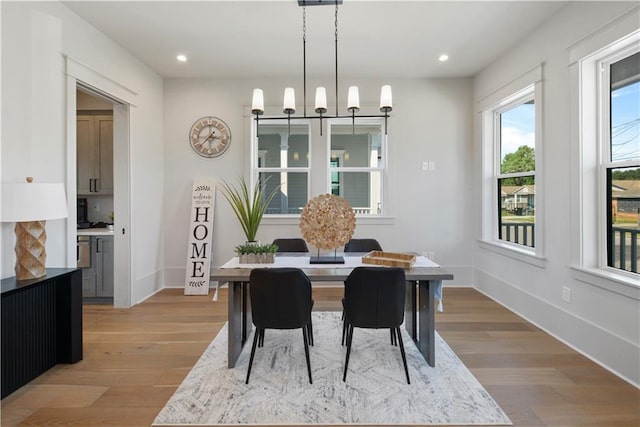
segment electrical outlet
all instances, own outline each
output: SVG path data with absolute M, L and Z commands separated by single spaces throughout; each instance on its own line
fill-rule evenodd
M 562 289 L 562 298 L 564 302 L 569 303 L 571 302 L 571 289 L 568 287 L 564 286 Z
M 435 170 L 435 162 L 433 161 L 423 161 L 422 164 L 422 170 L 425 171 L 431 171 Z

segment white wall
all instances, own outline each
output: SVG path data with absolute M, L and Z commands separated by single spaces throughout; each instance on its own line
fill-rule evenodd
M 381 221 L 358 221 L 355 237 L 376 237 L 387 251 L 435 251 L 436 260 L 455 274 L 454 284 L 471 285 L 471 249 L 472 225 L 468 220 L 471 214 L 471 83 L 470 79 L 381 81 L 352 79 L 340 83 L 345 89 L 340 102 L 345 107 L 347 86 L 356 82 L 360 86 L 361 106 L 376 106 L 381 84 L 392 83 L 394 94 L 394 108 L 389 124 L 389 171 L 386 184 L 389 195 L 389 219 Z M 250 119 L 244 116 L 251 100 L 252 88 L 264 88 L 268 114 L 277 114 L 284 87 L 301 81 L 300 75 L 280 80 L 165 80 L 165 216 L 170 227 L 166 230 L 165 259 L 167 286 L 183 286 L 187 249 L 188 217 L 192 179 L 197 176 L 208 176 L 233 182 L 241 174 L 248 176 L 249 129 Z M 232 133 L 231 147 L 223 156 L 213 159 L 201 159 L 189 148 L 188 131 L 195 120 L 206 115 L 218 116 L 229 125 Z M 233 247 L 245 240 L 240 227 L 225 199 L 217 193 L 213 240 L 213 265 L 217 267 L 233 256 Z M 326 174 L 321 168 L 326 154 L 326 135 L 321 137 L 316 125 L 311 132 L 312 162 L 321 167 L 312 173 L 312 196 L 325 192 Z M 265 243 L 275 238 L 300 236 L 297 220 L 264 220 L 257 237 Z M 436 171 L 424 172 L 421 168 L 423 160 L 436 162 Z M 320 82 L 309 81 L 307 86 L 310 94 Z M 296 88 L 296 93 L 301 94 L 302 88 Z M 303 110 L 298 99 L 298 111 Z
M 131 241 L 133 255 L 131 301 L 135 303 L 162 287 L 163 204 L 162 155 L 162 79 L 129 53 L 57 2 L 2 2 L 2 149 L 2 181 L 18 181 L 31 174 L 41 181 L 65 182 L 68 167 L 75 167 L 66 163 L 66 80 L 64 62 L 65 55 L 135 92 L 135 103 L 130 115 L 131 196 L 132 200 Z M 75 260 L 66 260 L 66 224 L 61 220 L 47 223 L 47 267 L 60 267 L 73 264 Z M 12 224 L 2 224 L 2 277 L 12 276 L 14 261 Z
M 474 130 L 475 206 L 481 207 L 481 133 L 477 102 L 543 62 L 543 165 L 536 165 L 542 168 L 546 185 L 537 190 L 545 196 L 544 229 L 546 265 L 537 267 L 474 245 L 473 260 L 477 288 L 635 384 L 640 384 L 640 304 L 637 299 L 599 288 L 575 279 L 571 273 L 571 246 L 578 243 L 571 241 L 570 229 L 572 225 L 570 188 L 572 159 L 571 134 L 578 129 L 571 129 L 570 98 L 569 48 L 635 6 L 634 2 L 572 2 L 509 52 L 495 61 L 474 79 Z M 570 305 L 562 301 L 562 286 L 570 287 L 572 293 Z M 479 217 L 475 222 L 475 236 L 481 237 L 481 225 Z

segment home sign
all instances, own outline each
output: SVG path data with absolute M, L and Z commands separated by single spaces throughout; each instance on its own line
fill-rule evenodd
M 208 295 L 209 287 L 210 263 L 212 252 L 212 241 L 215 187 L 215 180 L 208 178 L 196 178 L 193 184 L 190 218 L 189 241 L 187 255 L 185 286 L 185 295 Z

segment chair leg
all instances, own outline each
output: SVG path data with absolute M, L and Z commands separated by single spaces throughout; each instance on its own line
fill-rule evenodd
M 309 379 L 310 384 L 313 384 L 312 379 L 311 368 L 310 363 L 309 348 L 307 336 L 309 333 L 308 328 L 308 324 L 307 326 L 303 326 L 303 337 L 305 352 L 307 367 Z
M 311 318 L 307 327 L 308 336 L 309 340 L 309 344 L 310 346 L 314 346 L 313 326 L 312 322 Z
M 395 330 L 394 328 L 390 328 L 391 345 L 396 346 L 397 344 L 397 342 L 395 334 Z
M 401 335 L 400 327 L 396 328 L 397 337 L 400 348 L 404 366 L 405 371 L 407 380 L 407 383 L 410 384 L 410 379 L 408 369 L 405 352 Z
M 248 384 L 251 371 L 252 365 L 254 358 L 256 348 L 261 330 L 256 328 L 256 330 L 254 334 L 254 338 L 248 368 L 245 384 Z
M 347 325 L 346 321 L 343 315 L 343 325 L 342 336 L 341 345 L 344 346 L 345 344 L 346 333 L 347 329 Z
M 264 339 L 265 331 L 263 328 L 260 332 L 259 336 L 258 347 L 263 347 L 264 345 Z
M 353 332 L 354 329 L 352 325 L 346 325 L 347 331 L 347 350 L 344 371 L 343 378 L 343 382 L 346 382 L 346 378 L 347 374 L 348 366 L 350 355 L 352 342 Z

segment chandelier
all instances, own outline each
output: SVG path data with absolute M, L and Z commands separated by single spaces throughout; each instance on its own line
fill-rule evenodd
M 264 113 L 264 97 L 263 90 L 258 88 L 254 89 L 252 100 L 252 113 L 255 117 L 257 131 L 260 120 L 274 120 L 286 118 L 290 132 L 290 122 L 291 118 L 320 119 L 320 132 L 322 136 L 322 118 L 351 118 L 355 130 L 355 118 L 385 118 L 385 134 L 387 134 L 387 120 L 392 109 L 392 95 L 391 86 L 387 85 L 382 86 L 380 96 L 380 112 L 384 114 L 374 115 L 357 115 L 356 113 L 360 110 L 359 93 L 357 86 L 348 87 L 347 108 L 349 115 L 340 115 L 338 105 L 338 94 L 339 90 L 338 77 L 338 7 L 344 0 L 298 0 L 298 5 L 303 7 L 303 116 L 293 116 L 296 110 L 294 89 L 290 87 L 284 88 L 283 111 L 286 117 L 277 117 L 273 116 L 260 118 Z M 317 5 L 335 5 L 335 104 L 336 108 L 335 115 L 327 115 L 327 96 L 325 87 L 316 87 L 315 98 L 315 106 L 314 110 L 317 116 L 307 115 L 306 50 L 306 6 L 314 6 Z

